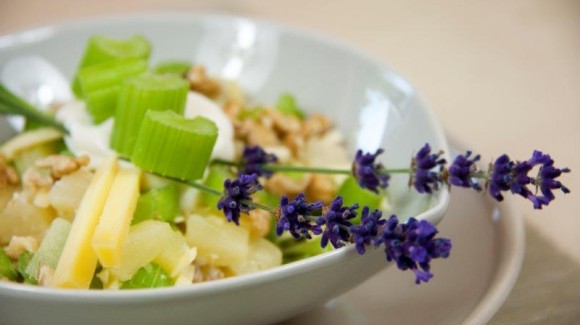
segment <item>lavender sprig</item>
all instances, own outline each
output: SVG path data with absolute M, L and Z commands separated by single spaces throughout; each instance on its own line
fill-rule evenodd
M 443 182 L 443 168 L 446 163 L 446 159 L 442 158 L 443 152 L 441 151 L 437 153 L 431 153 L 431 146 L 427 143 L 419 150 L 415 157 L 413 157 L 411 165 L 411 175 L 409 183 L 413 185 L 417 192 L 431 194 L 433 191 L 438 190 Z
M 353 224 L 349 221 L 355 217 L 356 217 L 356 211 L 358 208 L 358 203 L 348 207 L 343 206 L 343 199 L 341 196 L 337 196 L 332 202 L 329 207 L 324 210 L 323 215 L 316 219 L 316 224 L 320 226 L 325 226 L 321 238 L 321 247 L 325 248 L 329 241 L 335 249 L 341 247 L 349 241 L 351 237 L 350 228 Z
M 305 194 L 301 193 L 291 200 L 285 195 L 282 196 L 279 207 L 275 210 L 274 215 L 277 221 L 276 226 L 276 232 L 277 236 L 281 236 L 284 231 L 288 231 L 294 238 L 298 239 L 303 237 L 309 239 L 313 238 L 311 234 L 318 235 L 322 232 L 322 228 L 315 222 L 316 218 L 321 212 L 324 204 L 321 202 L 308 203 L 305 198 Z
M 233 181 L 228 179 L 224 183 L 224 191 L 223 195 L 218 202 L 217 205 L 218 210 L 223 210 L 225 216 L 228 221 L 233 222 L 238 226 L 241 212 L 246 213 L 255 208 L 255 205 L 253 205 L 251 195 L 256 192 L 262 189 L 262 186 L 258 183 L 256 174 L 249 175 L 243 174 Z
M 368 153 L 364 153 L 360 150 L 357 150 L 352 166 L 352 172 L 356 179 L 360 187 L 368 189 L 378 194 L 378 188 L 387 188 L 390 175 L 383 172 L 384 168 L 382 164 L 375 162 L 376 158 L 385 151 L 379 148 L 374 154 Z

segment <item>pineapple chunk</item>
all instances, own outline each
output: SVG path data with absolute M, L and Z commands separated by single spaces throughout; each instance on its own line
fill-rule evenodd
M 71 288 L 88 289 L 94 274 L 97 262 L 97 257 L 91 246 L 91 240 L 100 215 L 102 211 L 118 167 L 117 157 L 111 156 L 103 161 L 90 183 L 82 199 L 57 266 L 53 282 L 53 286 L 61 288 Z
M 193 247 L 197 247 L 199 256 L 209 260 L 212 265 L 219 266 L 228 266 L 242 263 L 247 258 L 249 250 L 249 231 L 243 227 L 239 227 L 232 223 L 228 223 L 225 219 L 213 216 L 205 217 L 198 215 L 191 215 L 187 220 L 187 226 L 186 235 L 188 244 Z
M 86 169 L 81 169 L 68 175 L 63 176 L 60 180 L 56 181 L 54 185 L 49 192 L 48 197 L 51 206 L 55 208 L 59 216 L 69 221 L 73 220 L 75 213 L 88 186 L 93 176 L 91 172 Z
M 279 247 L 278 247 L 269 241 L 263 238 L 257 238 L 252 240 L 250 244 L 248 257 L 241 263 L 230 266 L 230 270 L 236 275 L 248 274 L 278 266 L 282 264 L 282 253 Z
M 17 154 L 22 151 L 40 144 L 48 143 L 62 138 L 63 134 L 62 132 L 52 128 L 41 128 L 38 129 L 21 133 L 4 143 L 0 149 L 0 153 L 10 160 L 14 159 Z
M 107 267 L 112 267 L 120 264 L 123 243 L 128 234 L 131 221 L 136 208 L 139 191 L 140 172 L 137 168 L 122 168 L 117 172 L 110 190 L 98 224 L 95 230 L 92 240 L 92 246 L 102 266 Z
M 16 194 L 7 204 L 3 211 L 0 212 L 0 245 L 4 245 L 8 243 L 13 236 L 32 236 L 40 241 L 43 237 L 46 230 L 49 228 L 52 221 L 56 216 L 54 209 L 50 208 L 46 209 L 38 207 L 28 201 L 25 196 Z
M 173 230 L 168 223 L 154 220 L 146 220 L 131 227 L 128 235 L 123 246 L 121 259 L 121 263 L 114 267 L 110 268 L 111 274 L 121 281 L 129 280 L 137 270 L 149 263 L 154 262 L 158 264 L 175 279 L 193 260 L 196 254 L 196 250 L 189 248 L 183 236 L 178 232 Z

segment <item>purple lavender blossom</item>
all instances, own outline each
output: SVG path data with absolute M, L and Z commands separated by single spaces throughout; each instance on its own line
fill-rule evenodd
M 274 163 L 278 161 L 278 158 L 273 154 L 268 153 L 263 150 L 260 146 L 246 146 L 243 151 L 242 156 L 242 161 L 243 165 L 240 170 L 240 174 L 256 174 L 260 176 L 270 177 L 273 173 L 262 168 L 264 164 Z
M 424 220 L 419 221 L 414 218 L 410 218 L 405 224 L 399 223 L 397 217 L 392 215 L 383 227 L 380 236 L 375 238 L 375 245 L 384 244 L 385 248 L 386 257 L 388 261 L 395 261 L 399 269 L 404 270 L 411 269 L 415 274 L 416 278 L 415 282 L 418 284 L 422 282 L 427 282 L 434 276 L 430 271 L 430 261 L 434 258 L 448 258 L 451 248 L 451 240 L 442 238 L 434 238 L 438 231 L 434 225 Z
M 560 189 L 565 193 L 569 193 L 571 191 L 561 183 L 555 179 L 563 173 L 571 172 L 569 168 L 557 168 L 553 166 L 554 162 L 549 155 L 536 150 L 529 160 L 521 162 L 514 162 L 505 154 L 499 157 L 493 165 L 489 182 L 489 190 L 492 197 L 499 201 L 503 200 L 502 191 L 510 191 L 523 197 L 531 201 L 535 209 L 540 209 L 555 199 L 553 190 Z M 528 175 L 532 169 L 537 166 L 541 166 L 536 177 L 531 177 Z M 528 186 L 536 185 L 536 193 L 532 193 Z M 536 194 L 539 187 L 541 195 Z
M 360 150 L 357 150 L 354 162 L 352 168 L 354 177 L 355 177 L 360 187 L 368 189 L 378 194 L 378 188 L 387 188 L 390 175 L 381 173 L 381 169 L 384 169 L 383 165 L 379 163 L 375 163 L 376 158 L 385 150 L 379 148 L 374 154 L 368 153 L 364 153 Z
M 315 219 L 314 215 L 319 215 L 324 204 L 321 202 L 310 203 L 306 202 L 304 193 L 300 193 L 291 202 L 286 195 L 282 196 L 280 204 L 276 213 L 277 217 L 276 233 L 279 237 L 285 231 L 289 231 L 292 236 L 297 239 L 304 237 L 310 239 L 312 238 L 311 233 L 317 235 L 321 233 L 322 231 L 321 227 L 315 223 Z
M 326 247 L 329 241 L 336 248 L 342 247 L 345 243 L 349 241 L 351 237 L 350 230 L 352 224 L 349 220 L 356 217 L 356 211 L 358 208 L 358 204 L 355 204 L 349 207 L 347 206 L 343 206 L 343 199 L 341 196 L 337 196 L 326 210 L 325 209 L 322 215 L 316 219 L 316 224 L 319 226 L 326 225 L 322 233 L 321 242 L 321 246 L 322 248 Z
M 442 152 L 431 154 L 431 147 L 427 142 L 419 151 L 413 159 L 412 164 L 413 175 L 411 176 L 412 184 L 419 193 L 431 193 L 439 188 L 442 183 L 442 175 L 441 170 L 447 160 L 441 158 Z M 433 170 L 438 166 L 439 170 Z
M 472 188 L 478 191 L 482 191 L 482 188 L 478 181 L 474 179 L 474 173 L 478 172 L 476 162 L 480 160 L 480 155 L 476 155 L 470 159 L 472 152 L 468 150 L 465 155 L 458 155 L 448 169 L 449 175 L 449 182 L 451 185 L 468 188 Z
M 352 225 L 350 229 L 357 252 L 362 255 L 366 252 L 366 246 L 370 245 L 374 242 L 376 237 L 379 233 L 381 228 L 385 225 L 387 221 L 385 219 L 381 219 L 383 213 L 379 210 L 374 210 L 371 214 L 369 208 L 365 206 L 362 211 L 361 216 L 361 221 L 360 225 Z
M 227 220 L 232 223 L 232 221 L 237 225 L 239 225 L 240 212 L 248 212 L 254 208 L 251 204 L 252 200 L 251 195 L 256 192 L 262 189 L 262 187 L 257 180 L 257 175 L 255 174 L 249 175 L 243 174 L 234 180 L 227 179 L 224 183 L 224 193 L 218 202 L 217 206 L 218 210 L 223 210 Z

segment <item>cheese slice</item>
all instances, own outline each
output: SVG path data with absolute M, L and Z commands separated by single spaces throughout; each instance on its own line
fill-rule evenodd
M 112 156 L 105 159 L 93 177 L 80 203 L 68 237 L 56 269 L 52 285 L 59 288 L 88 289 L 97 265 L 97 257 L 91 245 L 91 240 L 109 193 L 112 184 L 118 169 L 118 162 L 116 156 Z
M 121 260 L 123 244 L 129 232 L 130 223 L 136 208 L 139 192 L 140 172 L 137 168 L 126 167 L 120 169 L 115 177 L 102 213 L 92 239 L 92 246 L 102 266 L 107 267 L 113 267 L 119 265 Z

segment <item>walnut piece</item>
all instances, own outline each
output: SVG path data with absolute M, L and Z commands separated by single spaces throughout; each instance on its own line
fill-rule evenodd
M 49 266 L 47 265 L 42 265 L 39 270 L 38 279 L 38 284 L 39 286 L 50 287 L 52 284 L 54 276 L 55 271 Z
M 198 92 L 210 98 L 215 98 L 220 93 L 221 89 L 219 82 L 207 76 L 205 68 L 202 66 L 196 65 L 191 68 L 187 73 L 187 78 L 190 84 L 190 89 L 194 91 Z
M 0 188 L 6 188 L 13 185 L 17 185 L 19 184 L 19 180 L 18 175 L 14 169 L 8 164 L 5 158 L 1 153 L 0 155 Z
M 52 155 L 45 158 L 36 161 L 35 166 L 41 168 L 50 168 L 52 177 L 57 180 L 80 169 L 82 167 L 88 165 L 90 159 L 88 156 L 84 155 L 77 157 L 73 157 L 62 155 Z
M 275 173 L 267 180 L 265 184 L 265 188 L 275 194 L 280 195 L 286 195 L 292 197 L 297 195 L 300 193 L 305 191 L 309 183 L 312 176 L 311 174 L 303 174 L 300 178 L 296 178 L 290 177 L 280 173 Z
M 335 193 L 335 186 L 333 181 L 331 177 L 327 175 L 314 174 L 311 179 L 310 183 L 309 183 L 305 193 L 307 198 L 312 201 L 317 201 L 330 202 L 333 200 Z

